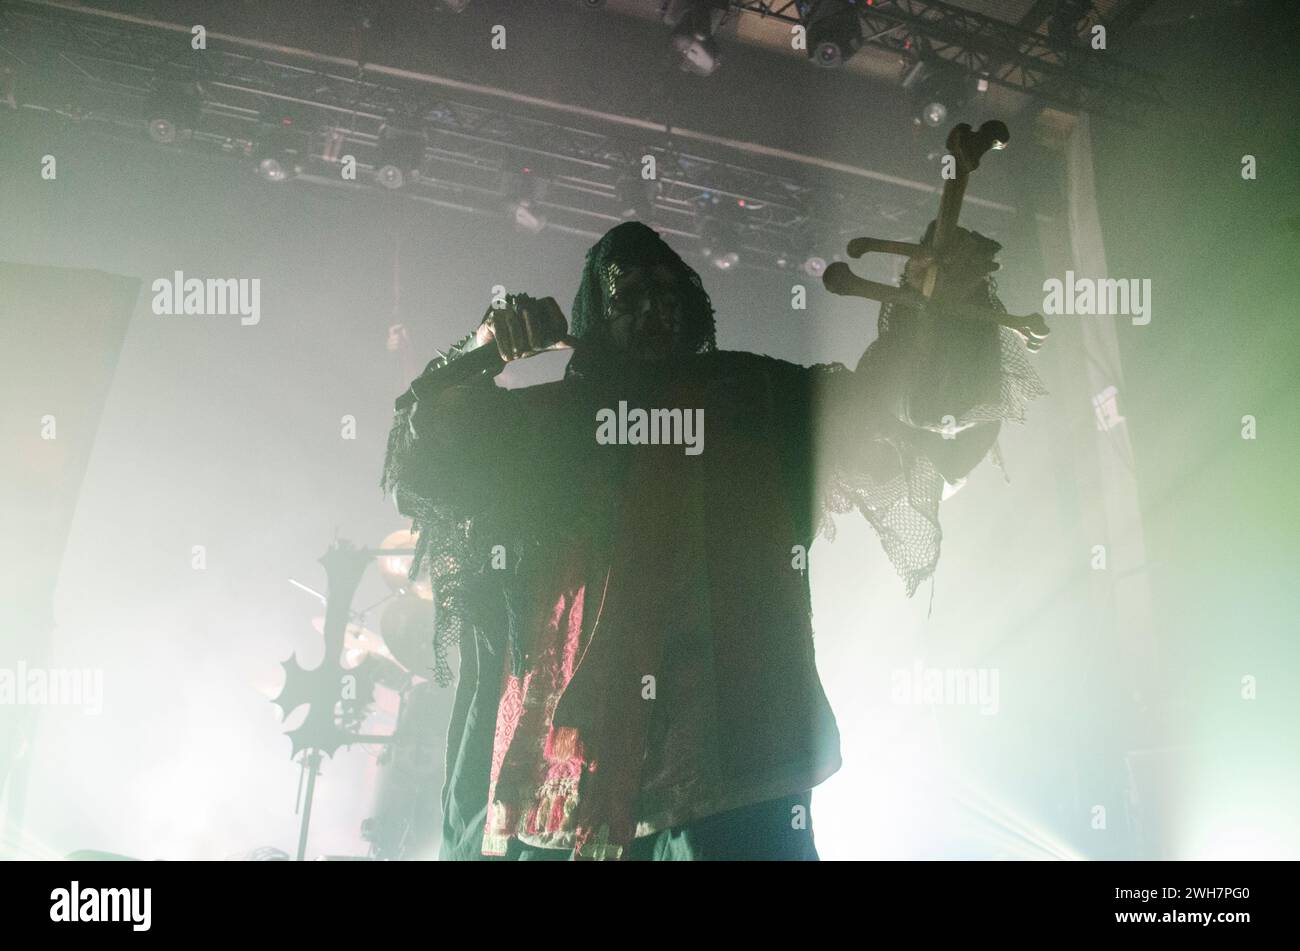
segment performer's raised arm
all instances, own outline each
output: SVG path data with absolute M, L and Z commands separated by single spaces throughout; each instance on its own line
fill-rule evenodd
M 961 228 L 944 263 L 948 276 L 947 310 L 933 305 L 924 309 L 899 300 L 882 306 L 878 338 L 869 346 L 852 374 L 839 365 L 814 367 L 798 385 L 804 392 L 791 402 L 805 418 L 791 424 L 808 426 L 813 525 L 827 531 L 830 514 L 857 509 L 872 523 L 910 595 L 935 569 L 940 550 L 939 504 L 994 447 L 1003 420 L 1023 421 L 1026 403 L 1046 392 L 1028 359 L 1025 336 L 978 315 L 1005 314 L 991 274 L 999 268 L 995 258 L 1000 244 Z M 925 262 L 910 263 L 902 285 L 907 289 Z M 1041 336 L 1028 339 L 1037 347 Z
M 383 486 L 392 491 L 401 513 L 418 519 L 431 505 L 444 505 L 468 517 L 510 502 L 509 486 L 520 487 L 519 460 L 527 460 L 527 490 L 522 501 L 540 504 L 563 489 L 563 470 L 574 440 L 565 438 L 568 404 L 550 386 L 532 387 L 527 397 L 495 386 L 492 380 L 505 363 L 535 353 L 566 339 L 567 324 L 553 298 L 536 299 L 512 295 L 502 307 L 490 308 L 477 329 L 431 363 L 397 402 Z

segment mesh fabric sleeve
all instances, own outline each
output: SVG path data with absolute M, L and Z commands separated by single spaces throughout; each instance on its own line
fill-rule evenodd
M 1023 421 L 1026 402 L 1046 393 L 1018 334 L 991 323 L 953 322 L 932 328 L 891 308 L 881 316 L 881 334 L 864 354 L 854 372 L 837 363 L 801 368 L 786 403 L 798 413 L 791 425 L 807 428 L 802 444 L 811 461 L 805 472 L 813 532 L 834 536 L 834 514 L 858 511 L 872 525 L 909 595 L 936 569 L 942 536 L 938 514 L 946 483 L 959 483 L 994 447 L 1002 421 Z

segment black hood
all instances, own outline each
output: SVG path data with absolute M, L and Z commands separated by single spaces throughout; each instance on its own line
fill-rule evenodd
M 639 222 L 633 221 L 618 225 L 608 232 L 588 251 L 581 282 L 571 310 L 571 332 L 575 337 L 593 342 L 601 336 L 613 283 L 619 272 L 638 265 L 648 267 L 663 265 L 682 276 L 685 289 L 683 308 L 685 312 L 684 347 L 689 353 L 704 353 L 716 350 L 714 311 L 698 275 L 654 230 Z

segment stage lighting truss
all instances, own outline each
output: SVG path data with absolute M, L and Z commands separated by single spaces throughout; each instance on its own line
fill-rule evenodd
M 537 234 L 544 230 L 548 220 L 542 209 L 550 184 L 534 161 L 504 170 L 502 177 L 502 189 L 505 210 L 516 231 L 523 233 Z
M 833 49 L 818 61 L 812 30 L 813 17 L 835 12 L 834 8 L 851 7 L 863 44 L 903 53 L 918 50 L 953 63 L 971 76 L 1016 91 L 1066 112 L 1081 111 L 1139 125 L 1148 114 L 1170 107 L 1160 91 L 1161 78 L 1114 55 L 1096 56 L 1078 39 L 1099 21 L 1119 30 L 1139 16 L 1150 0 L 1114 0 L 1110 3 L 1037 0 L 1018 24 L 935 0 L 729 0 L 729 11 L 733 16 L 748 15 L 804 26 L 809 32 L 808 56 L 824 65 L 836 65 Z M 839 46 L 843 59 L 854 42 L 844 30 L 848 16 L 840 13 L 832 22 L 846 46 Z M 1037 26 L 1046 23 L 1049 28 L 1041 33 Z M 1107 10 L 1104 20 L 1098 10 Z
M 770 209 L 764 204 L 756 203 L 742 196 L 707 192 L 696 199 L 696 220 L 700 252 L 713 267 L 722 271 L 733 271 L 747 258 L 750 235 L 768 218 Z
M 663 20 L 673 28 L 671 44 L 678 57 L 679 69 L 700 76 L 710 76 L 720 66 L 720 53 L 716 34 L 727 13 L 728 4 L 723 0 L 669 0 L 664 9 Z
M 840 258 L 838 253 L 846 242 L 820 233 L 813 218 L 794 223 L 790 231 L 787 247 L 778 255 L 775 263 L 780 269 L 792 271 L 808 279 L 820 279 L 830 260 Z
M 404 199 L 500 220 L 503 215 L 517 228 L 594 239 L 624 217 L 640 217 L 687 251 L 698 243 L 705 217 L 741 218 L 743 243 L 730 228 L 721 260 L 726 268 L 778 270 L 839 249 L 849 236 L 886 230 L 901 237 L 920 235 L 933 212 L 935 193 L 880 176 L 808 171 L 792 163 L 767 163 L 742 153 L 638 133 L 634 139 L 618 124 L 524 116 L 502 102 L 360 69 L 351 71 L 229 43 L 211 46 L 200 59 L 178 51 L 169 35 L 147 26 L 56 7 L 0 6 L 0 70 L 8 68 L 19 102 L 77 122 L 87 133 L 139 139 L 152 120 L 159 119 L 158 137 L 172 147 L 250 161 L 269 182 L 290 179 L 309 187 L 368 188 L 379 177 Z M 996 234 L 1014 208 L 968 200 L 969 227 Z M 810 227 L 823 237 L 816 255 L 796 232 Z M 654 179 L 640 179 L 647 157 L 653 159 Z M 543 184 L 517 191 L 521 174 Z M 291 127 L 282 121 L 292 108 Z
M 615 184 L 615 194 L 619 217 L 626 219 L 633 219 L 648 223 L 654 219 L 656 202 L 660 192 L 659 183 L 652 179 L 645 179 L 636 173 L 626 173 L 619 176 Z
M 252 152 L 256 173 L 264 180 L 271 183 L 279 183 L 290 180 L 302 172 L 307 161 L 311 144 L 309 134 L 298 127 L 295 117 L 284 115 L 278 121 L 260 124 L 256 140 L 253 144 Z
M 386 122 L 380 127 L 376 146 L 377 154 L 375 176 L 376 182 L 386 188 L 396 190 L 413 181 L 418 181 L 427 143 L 423 130 Z
M 961 111 L 981 90 L 981 84 L 987 89 L 987 82 L 966 73 L 949 62 L 936 57 L 922 57 L 912 63 L 904 74 L 902 85 L 912 96 L 916 110 L 915 123 L 945 132 Z
M 825 68 L 835 68 L 841 66 L 862 46 L 863 38 L 860 16 L 856 0 L 812 0 L 801 4 L 801 12 L 807 32 L 806 43 L 807 54 L 816 65 Z
M 715 268 L 722 271 L 734 270 L 741 261 L 742 235 L 740 227 L 734 223 L 725 222 L 715 217 L 703 216 L 699 220 L 699 249 L 704 258 Z
M 176 143 L 180 137 L 191 134 L 198 124 L 203 100 L 203 89 L 197 82 L 159 78 L 147 94 L 144 104 L 144 116 L 150 138 L 158 144 L 169 145 Z

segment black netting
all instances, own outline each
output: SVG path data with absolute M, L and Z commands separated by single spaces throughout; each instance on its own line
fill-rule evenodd
M 619 269 L 637 265 L 649 267 L 663 263 L 680 276 L 686 325 L 683 329 L 683 343 L 686 350 L 695 354 L 716 350 L 714 310 L 699 277 L 656 232 L 643 224 L 633 221 L 616 226 L 588 251 L 581 282 L 570 313 L 571 333 L 581 339 L 599 338 L 608 312 L 613 282 Z
M 876 448 L 896 455 L 897 467 L 838 465 L 821 475 L 821 534 L 834 537 L 833 515 L 856 510 L 869 520 L 911 597 L 921 582 L 933 574 L 939 558 L 942 535 L 938 515 L 946 481 L 934 462 L 935 436 L 956 435 L 978 425 L 1008 421 L 1023 422 L 1027 403 L 1047 392 L 1030 362 L 1024 341 L 1015 331 L 990 323 L 929 317 L 907 304 L 884 304 L 878 320 L 878 337 L 863 356 L 856 373 L 868 376 L 895 376 L 895 384 L 886 388 L 897 401 L 889 414 L 900 422 L 898 428 L 861 435 L 877 442 Z M 1001 246 L 977 233 L 958 228 L 956 266 L 976 269 L 977 280 L 962 303 L 1000 314 L 1008 313 L 996 292 L 994 257 Z M 936 334 L 935 345 L 918 351 L 923 334 Z M 928 245 L 933 235 L 933 224 L 922 241 Z M 910 267 L 903 274 L 903 285 L 913 277 Z
M 451 648 L 460 644 L 466 625 L 470 623 L 470 599 L 467 595 L 471 577 L 483 563 L 484 554 L 475 544 L 474 520 L 458 513 L 449 506 L 432 502 L 409 490 L 408 486 L 416 482 L 416 474 L 411 470 L 418 465 L 418 450 L 411 422 L 416 403 L 409 393 L 400 400 L 389 436 L 381 486 L 386 493 L 394 492 L 399 511 L 411 517 L 418 536 L 410 576 L 413 580 L 428 567 L 435 606 L 435 628 L 433 635 L 435 654 L 435 681 L 446 687 L 454 680 L 448 659 Z M 473 348 L 471 335 L 463 339 L 446 354 L 433 361 L 425 373 L 435 372 Z
M 410 423 L 416 400 L 410 391 L 400 400 L 390 433 L 382 483 L 385 492 L 394 492 L 400 511 L 411 517 L 419 538 L 410 576 L 414 579 L 427 566 L 435 600 L 435 678 L 446 686 L 453 680 L 448 658 L 451 647 L 460 643 L 466 630 L 483 608 L 475 602 L 489 594 L 477 585 L 489 556 L 487 542 L 480 542 L 474 519 L 446 505 L 423 498 L 406 488 L 418 482 L 419 449 Z M 707 353 L 716 350 L 714 311 L 698 275 L 651 229 L 638 222 L 627 222 L 612 229 L 587 252 L 582 278 L 570 316 L 571 334 L 587 343 L 593 355 L 599 350 L 612 284 L 620 267 L 666 265 L 680 276 L 684 311 L 683 344 L 692 353 Z M 473 348 L 472 333 L 429 365 L 424 373 L 432 375 Z M 522 664 L 516 632 L 510 629 L 508 639 L 512 668 Z M 505 625 L 513 627 L 507 591 L 497 587 L 493 596 L 500 598 Z M 581 517 L 560 531 L 579 531 Z
M 937 515 L 946 482 L 935 459 L 935 441 L 945 433 L 1006 420 L 1022 421 L 1026 402 L 1046 393 L 1020 337 L 1009 329 L 975 321 L 939 321 L 903 304 L 888 304 L 880 310 L 878 339 L 868 348 L 854 374 L 840 365 L 797 372 L 843 374 L 847 380 L 889 379 L 879 392 L 898 402 L 884 414 L 898 425 L 879 427 L 879 414 L 862 414 L 874 422 L 857 437 L 872 450 L 859 455 L 848 453 L 816 477 L 820 498 L 814 518 L 817 531 L 833 537 L 835 514 L 857 510 L 871 523 L 910 596 L 937 565 L 942 536 Z M 389 442 L 382 486 L 395 494 L 400 510 L 411 517 L 419 535 L 411 577 L 428 568 L 436 607 L 434 639 L 437 681 L 444 685 L 453 680 L 447 654 L 484 612 L 482 602 L 490 595 L 501 603 L 502 626 L 508 626 L 510 613 L 501 586 L 488 592 L 477 585 L 489 558 L 487 534 L 471 517 L 410 491 L 418 479 L 419 451 L 411 425 L 415 396 L 409 391 L 399 402 Z M 686 294 L 686 341 L 691 352 L 717 356 L 713 309 L 698 277 L 649 227 L 632 222 L 614 228 L 589 251 L 571 316 L 571 332 L 588 344 L 569 365 L 570 377 L 599 362 L 601 337 L 608 308 L 612 264 L 666 264 L 681 274 Z M 958 239 L 969 251 L 964 264 L 982 269 L 966 303 L 1006 314 L 991 276 L 997 243 L 960 229 Z M 445 356 L 435 360 L 425 374 L 434 374 L 473 347 L 469 337 Z M 515 634 L 510 631 L 512 667 L 519 663 Z M 882 453 L 897 462 L 885 467 L 862 460 L 879 461 Z M 926 334 L 937 335 L 937 346 L 920 346 Z M 560 531 L 575 530 L 582 514 Z

